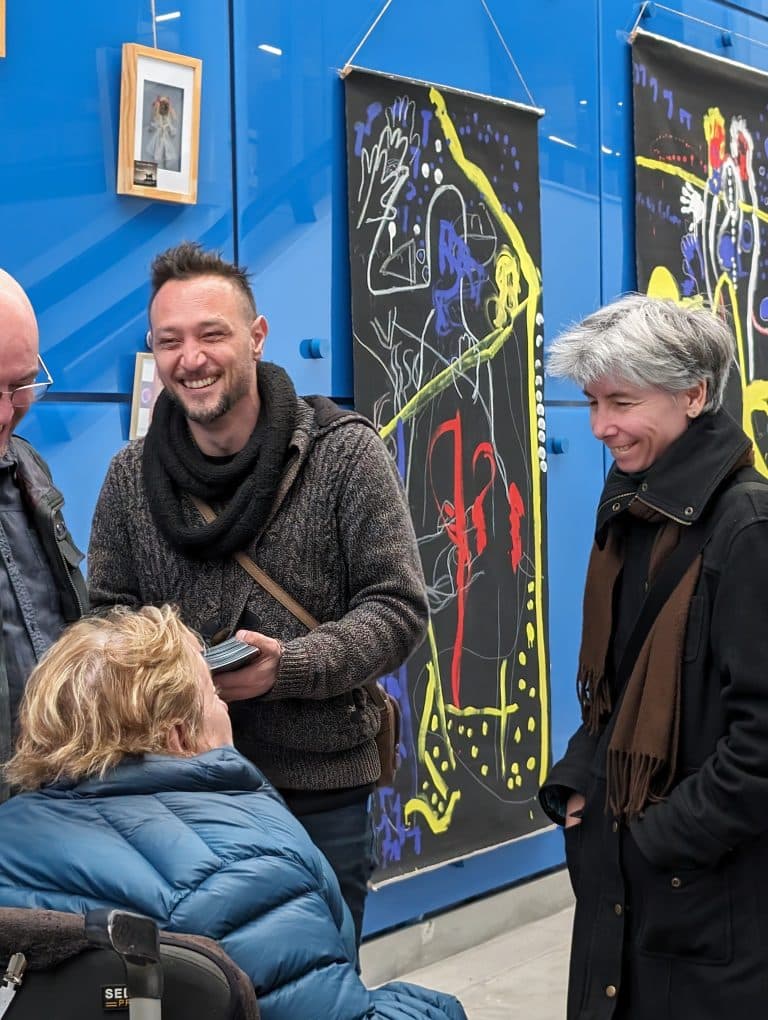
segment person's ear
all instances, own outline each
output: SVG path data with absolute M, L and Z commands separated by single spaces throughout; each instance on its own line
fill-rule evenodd
M 261 360 L 264 346 L 268 333 L 268 323 L 266 319 L 263 315 L 258 315 L 253 321 L 250 328 L 251 345 L 253 360 L 257 362 Z
M 171 754 L 183 756 L 189 753 L 190 749 L 184 728 L 180 724 L 176 724 L 169 732 L 167 740 L 167 749 Z
M 691 419 L 698 417 L 702 411 L 707 399 L 707 386 L 706 381 L 702 380 L 699 383 L 685 391 L 684 394 L 687 404 L 686 411 L 687 416 Z

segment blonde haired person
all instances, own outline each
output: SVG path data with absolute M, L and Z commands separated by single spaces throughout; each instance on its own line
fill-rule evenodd
M 25 791 L 62 780 L 74 781 L 93 776 L 101 778 L 127 756 L 175 753 L 188 756 L 232 743 L 227 707 L 217 696 L 198 641 L 168 605 L 161 608 L 147 607 L 139 612 L 115 611 L 107 618 L 89 617 L 71 626 L 65 639 L 50 647 L 43 667 L 34 672 L 33 689 L 21 708 L 21 731 L 15 754 L 5 770 L 9 781 Z
M 452 997 L 400 982 L 369 992 L 356 974 L 354 928 L 331 868 L 263 775 L 233 748 L 227 706 L 217 695 L 197 638 L 169 607 L 114 611 L 104 618 L 85 618 L 67 630 L 46 654 L 30 678 L 20 716 L 21 734 L 6 774 L 22 792 L 0 807 L 3 853 L 0 857 L 0 905 L 80 912 L 96 906 L 123 907 L 152 916 L 162 928 L 214 937 L 254 982 L 263 1020 L 374 1020 L 466 1020 L 462 1006 Z

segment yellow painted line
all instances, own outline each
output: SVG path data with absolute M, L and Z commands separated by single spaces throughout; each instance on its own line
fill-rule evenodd
M 398 422 L 407 420 L 434 397 L 454 383 L 457 373 L 461 374 L 481 363 L 493 358 L 513 333 L 513 324 L 504 329 L 493 331 L 463 352 L 461 356 L 426 383 L 400 410 L 393 418 L 379 428 L 380 436 L 385 439 L 394 431 Z M 518 307 L 523 308 L 524 302 Z
M 683 179 L 703 191 L 706 189 L 706 181 L 700 177 L 680 167 L 661 161 L 638 155 L 635 159 L 637 165 Z M 768 222 L 768 213 L 755 208 L 751 203 L 739 202 L 739 208 L 744 212 L 755 215 L 764 222 Z
M 461 790 L 456 790 L 451 794 L 443 816 L 439 815 L 427 804 L 419 798 L 411 798 L 404 806 L 404 820 L 409 823 L 413 814 L 421 814 L 434 834 L 440 834 L 446 831 L 450 826 L 454 809 L 461 796 Z
M 546 777 L 549 753 L 549 713 L 546 650 L 544 646 L 543 577 L 543 525 L 541 500 L 542 488 L 536 421 L 535 376 L 534 362 L 536 357 L 537 311 L 541 289 L 540 275 L 517 224 L 502 207 L 501 203 L 484 171 L 465 156 L 457 131 L 448 114 L 444 98 L 436 88 L 430 88 L 430 99 L 434 105 L 437 118 L 449 143 L 448 149 L 452 159 L 483 196 L 491 213 L 495 216 L 509 237 L 513 249 L 518 258 L 521 273 L 528 286 L 528 297 L 518 306 L 518 311 L 525 307 L 527 330 L 526 334 L 530 459 L 534 545 L 533 554 L 535 591 L 534 598 L 537 626 L 537 655 L 539 670 L 539 700 L 541 712 L 541 728 L 539 777 L 542 784 Z

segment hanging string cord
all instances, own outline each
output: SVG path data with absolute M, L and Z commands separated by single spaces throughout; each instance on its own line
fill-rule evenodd
M 157 30 L 156 9 L 156 0 L 150 0 L 151 17 L 152 21 L 153 43 L 154 49 L 158 48 Z
M 479 0 L 498 37 L 514 69 L 524 88 L 529 100 L 531 106 L 536 107 L 536 103 L 518 66 L 488 6 L 486 0 Z
M 734 38 L 738 38 L 768 49 L 768 43 L 750 36 L 745 35 L 726 27 L 709 21 L 697 16 L 678 11 L 660 3 L 654 2 L 654 10 L 658 9 L 703 26 L 710 28 Z M 637 30 L 651 1 L 647 0 L 643 4 L 629 36 L 630 43 L 634 40 Z
M 393 0 L 387 0 L 371 24 L 363 37 L 348 59 L 345 62 L 340 74 L 343 79 L 350 72 L 353 61 L 371 35 L 391 4 Z
M 628 35 L 628 39 L 630 43 L 633 43 L 639 26 L 644 17 L 646 10 L 649 6 L 650 0 L 646 0 L 642 4 L 632 27 Z
M 531 106 L 536 107 L 536 103 L 518 66 L 488 6 L 486 0 L 479 0 L 516 73 L 522 84 Z M 362 39 L 344 64 L 340 72 L 340 77 L 345 78 L 350 71 L 354 60 L 373 32 L 391 4 L 393 0 L 387 0 L 369 27 Z

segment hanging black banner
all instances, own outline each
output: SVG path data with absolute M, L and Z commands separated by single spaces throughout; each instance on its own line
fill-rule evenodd
M 400 672 L 384 681 L 403 706 L 405 759 L 393 789 L 379 789 L 377 826 L 384 879 L 515 839 L 547 824 L 535 797 L 550 760 L 546 647 L 545 479 L 537 116 L 535 111 L 423 84 L 353 70 L 346 81 L 349 222 L 356 407 L 374 420 L 399 466 L 414 519 L 430 595 L 430 637 Z
M 638 288 L 652 295 L 712 307 L 714 314 L 728 314 L 737 339 L 738 373 L 733 373 L 727 399 L 729 409 L 756 443 L 758 468 L 767 475 L 768 439 L 768 285 L 767 281 L 768 163 L 768 74 L 643 33 L 638 33 L 633 46 L 633 83 L 636 178 L 636 241 Z

